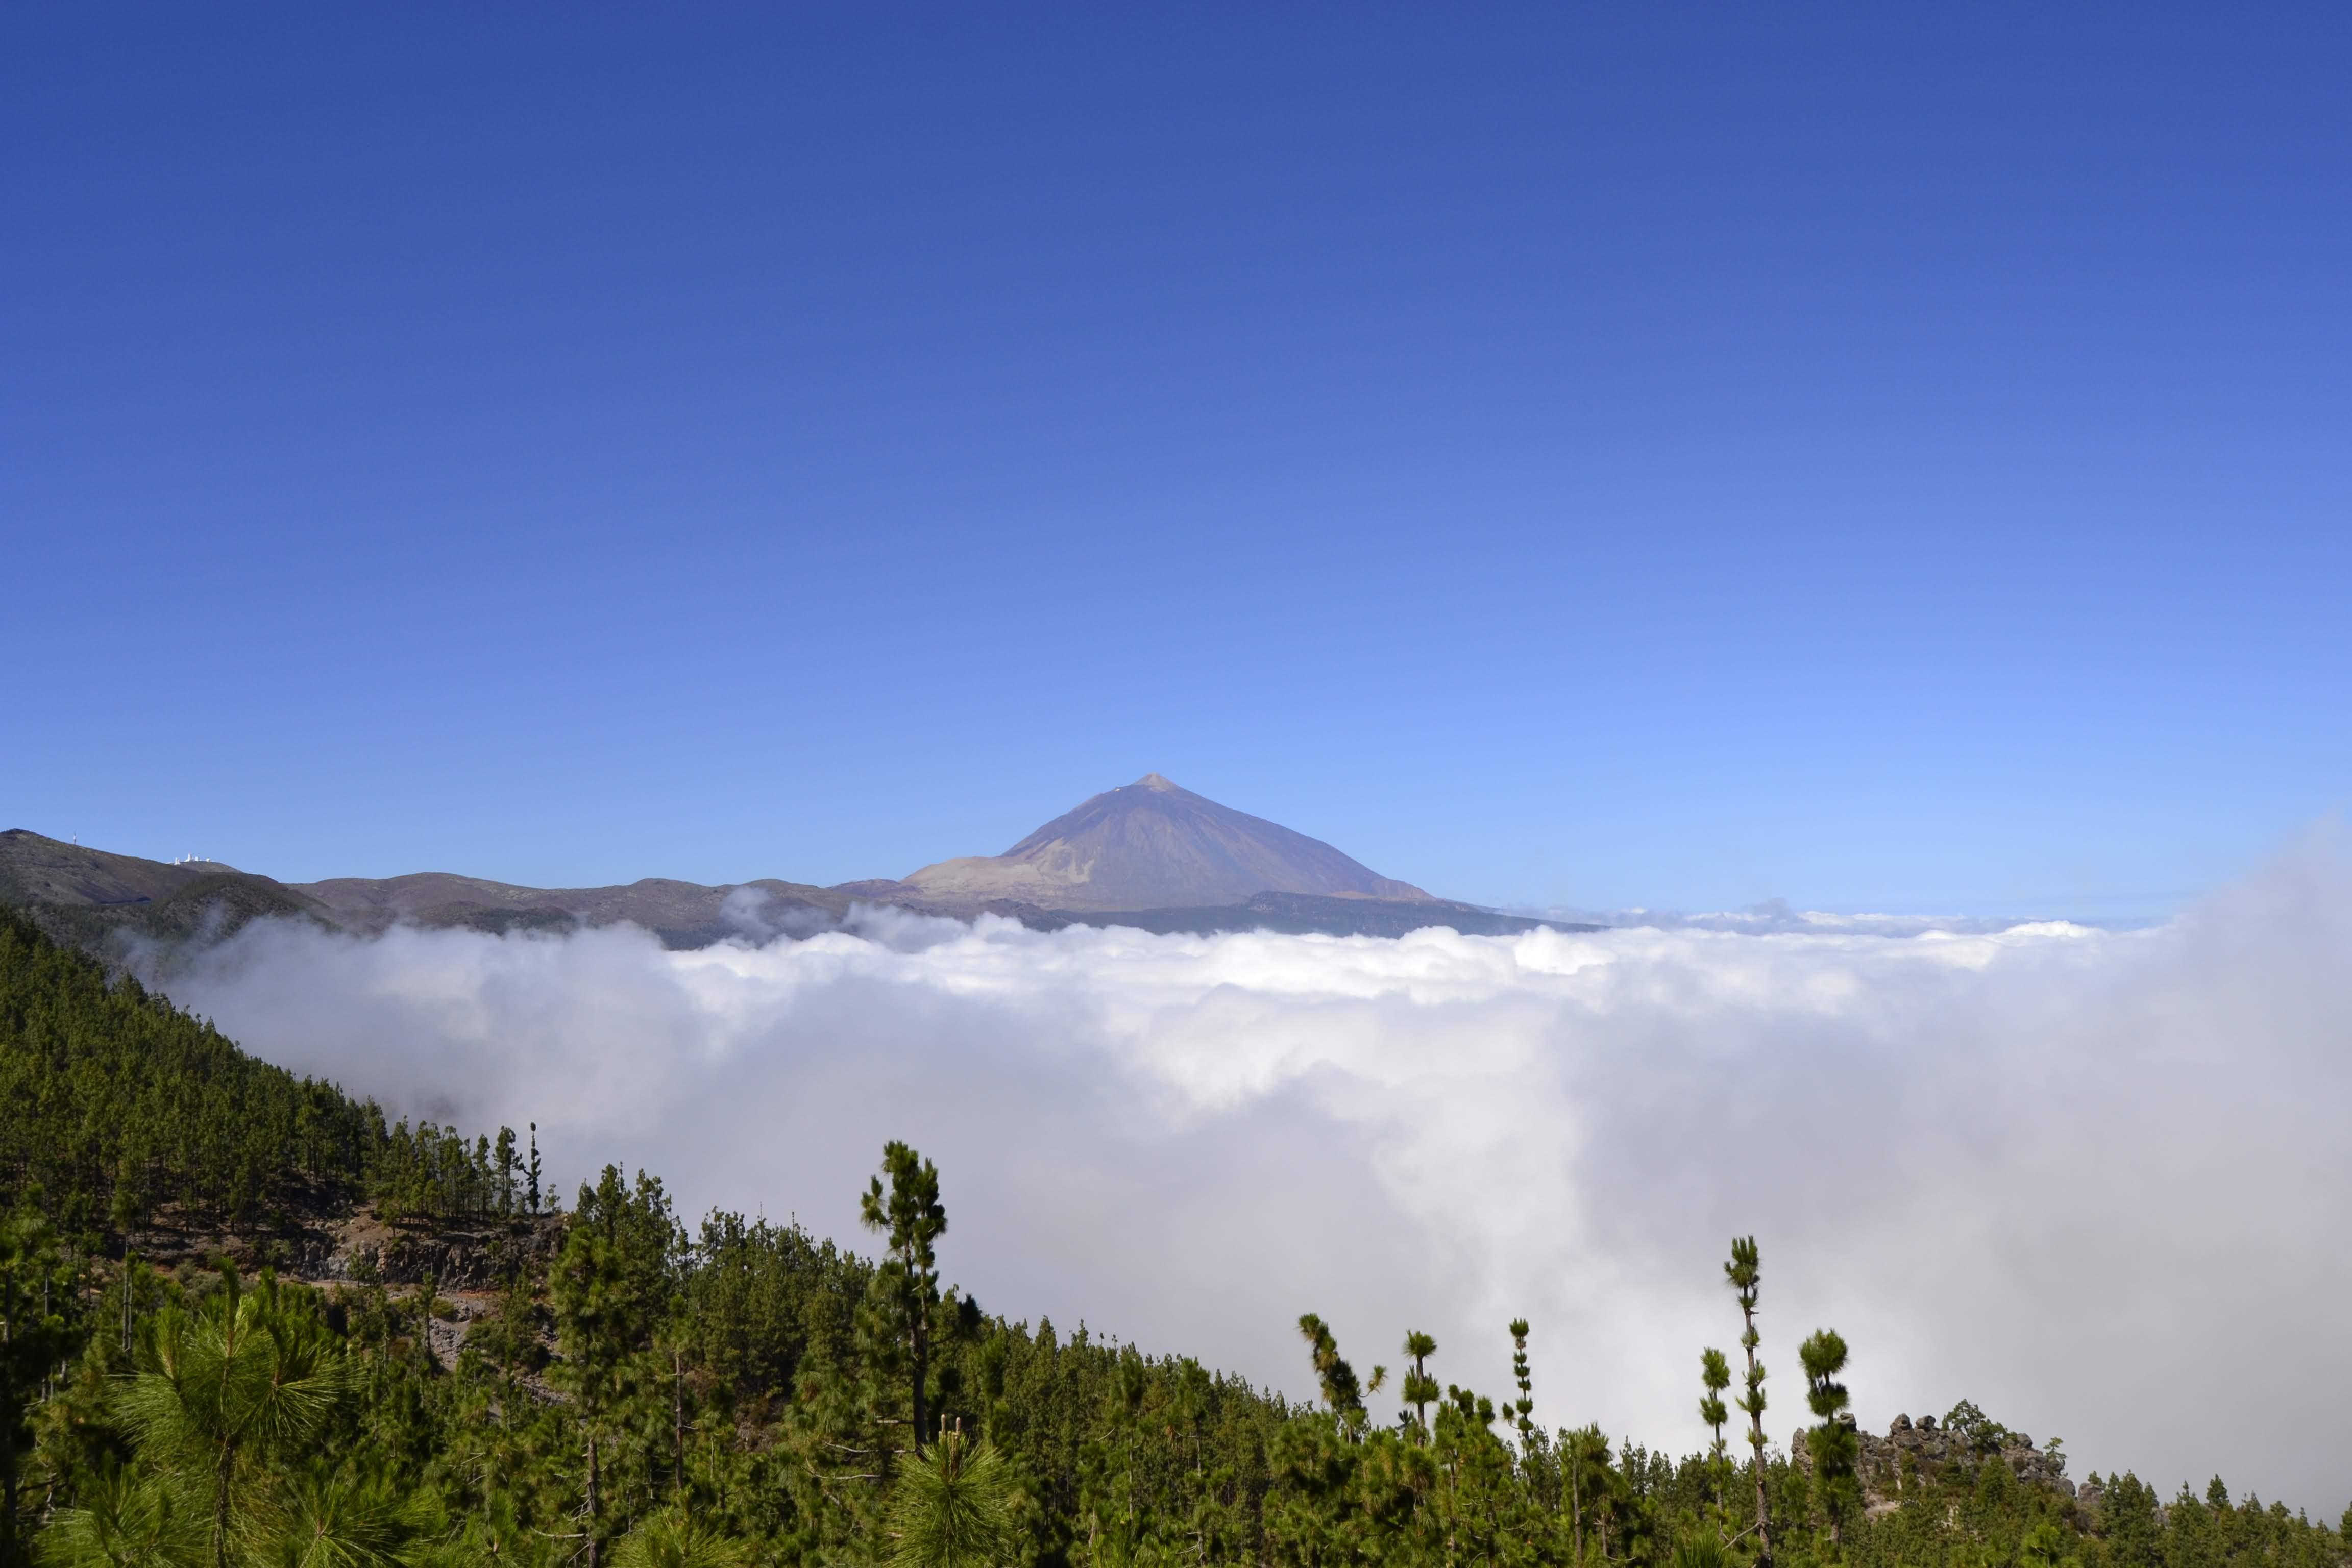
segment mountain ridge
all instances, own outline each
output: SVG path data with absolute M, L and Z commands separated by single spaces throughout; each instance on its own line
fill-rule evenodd
M 167 941 L 218 939 L 255 919 L 278 916 L 370 936 L 404 923 L 435 929 L 562 931 L 625 923 L 642 926 L 672 948 L 701 948 L 724 940 L 802 936 L 846 924 L 860 903 L 963 921 L 992 913 L 1043 931 L 1080 924 L 1203 933 L 1255 930 L 1388 937 L 1437 925 L 1476 935 L 1591 927 L 1517 916 L 1434 896 L 1413 885 L 1381 876 L 1325 842 L 1202 797 L 1156 773 L 1092 797 L 1025 836 L 1003 855 L 938 861 L 908 876 L 821 886 L 768 878 L 713 886 L 657 878 L 595 888 L 539 889 L 443 871 L 287 883 L 216 862 L 163 863 L 55 840 L 22 828 L 0 832 L 0 902 L 26 910 L 54 933 L 86 947 L 124 937 Z
M 1438 902 L 1417 886 L 1380 876 L 1325 842 L 1197 795 L 1154 772 L 1131 784 L 1098 794 L 1033 831 L 1000 856 L 957 858 L 921 868 L 901 880 L 919 898 L 943 904 L 1011 898 L 1072 911 L 1236 906 L 1263 892 L 1409 902 Z

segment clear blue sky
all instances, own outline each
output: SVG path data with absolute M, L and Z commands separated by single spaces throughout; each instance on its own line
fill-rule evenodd
M 995 851 L 1084 795 L 1153 769 L 1443 892 L 1490 901 L 2079 912 L 2155 910 L 2257 860 L 2351 790 L 2352 12 L 2333 8 L 1344 5 L 1152 7 L 16 6 L 0 24 L 0 823 L 162 857 L 194 849 L 289 879 L 445 868 L 541 883 L 898 875 L 943 855 Z

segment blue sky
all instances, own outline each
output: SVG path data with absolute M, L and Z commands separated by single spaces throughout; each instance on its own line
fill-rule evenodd
M 2152 913 L 2255 862 L 2345 799 L 2352 451 L 2352 12 L 2249 7 L 1686 8 L 1360 6 L 652 8 L 16 8 L 1 23 L 0 621 L 12 676 L 0 733 L 0 819 L 140 854 L 200 851 L 289 879 L 442 868 L 541 883 L 877 876 L 1004 846 L 1082 796 L 1153 769 L 1442 892 L 1495 902 Z

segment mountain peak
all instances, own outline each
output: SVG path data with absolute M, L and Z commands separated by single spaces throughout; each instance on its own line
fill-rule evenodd
M 1044 826 L 999 856 L 962 858 L 929 865 L 908 876 L 903 885 L 931 901 L 961 908 L 1003 900 L 1070 910 L 1120 910 L 1238 905 L 1266 892 L 1425 902 L 1431 897 L 1418 887 L 1383 878 L 1328 844 L 1186 791 L 1155 771 L 1131 784 L 1104 792 Z

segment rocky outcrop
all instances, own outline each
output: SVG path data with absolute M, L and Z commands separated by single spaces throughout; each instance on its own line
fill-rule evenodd
M 316 1279 L 412 1286 L 431 1278 L 439 1290 L 486 1291 L 498 1289 L 517 1270 L 543 1268 L 562 1242 L 561 1220 L 550 1215 L 514 1218 L 469 1227 L 414 1227 L 384 1223 L 372 1209 L 363 1208 L 333 1230 L 333 1244 Z
M 1904 1414 L 1896 1415 L 1885 1438 L 1862 1435 L 1863 1468 L 1881 1473 L 1885 1483 L 1882 1489 L 1889 1496 L 1897 1495 L 1906 1455 L 1918 1470 L 1930 1476 L 1953 1464 L 1974 1465 L 1997 1455 L 2021 1482 L 2074 1495 L 2074 1485 L 2063 1476 L 2063 1458 L 2039 1450 L 2029 1435 L 2012 1431 L 1988 1421 L 1961 1426 L 1939 1426 L 1935 1416 L 1924 1416 L 1916 1422 Z
M 1992 1458 L 2004 1463 L 2021 1484 L 2042 1487 L 2074 1498 L 2077 1489 L 2063 1474 L 2064 1458 L 2038 1449 L 2030 1436 L 1979 1416 L 1967 1417 L 1961 1425 L 1939 1424 L 1935 1416 L 1896 1415 L 1885 1437 L 1859 1431 L 1857 1468 L 1867 1511 L 1874 1515 L 1894 1510 L 1918 1483 L 1936 1479 L 1956 1466 L 1972 1468 Z M 1791 1437 L 1790 1453 L 1800 1470 L 1811 1470 L 1810 1450 L 1801 1429 Z
M 520 1216 L 465 1226 L 407 1224 L 386 1221 L 369 1205 L 338 1211 L 320 1204 L 320 1212 L 286 1214 L 266 1224 L 235 1226 L 194 1219 L 170 1206 L 123 1238 L 128 1250 L 150 1266 L 193 1274 L 229 1262 L 248 1272 L 269 1267 L 283 1276 L 316 1284 L 374 1283 L 401 1289 L 431 1279 L 440 1291 L 488 1291 L 499 1289 L 517 1268 L 542 1268 L 561 1244 L 562 1220 L 555 1215 Z

